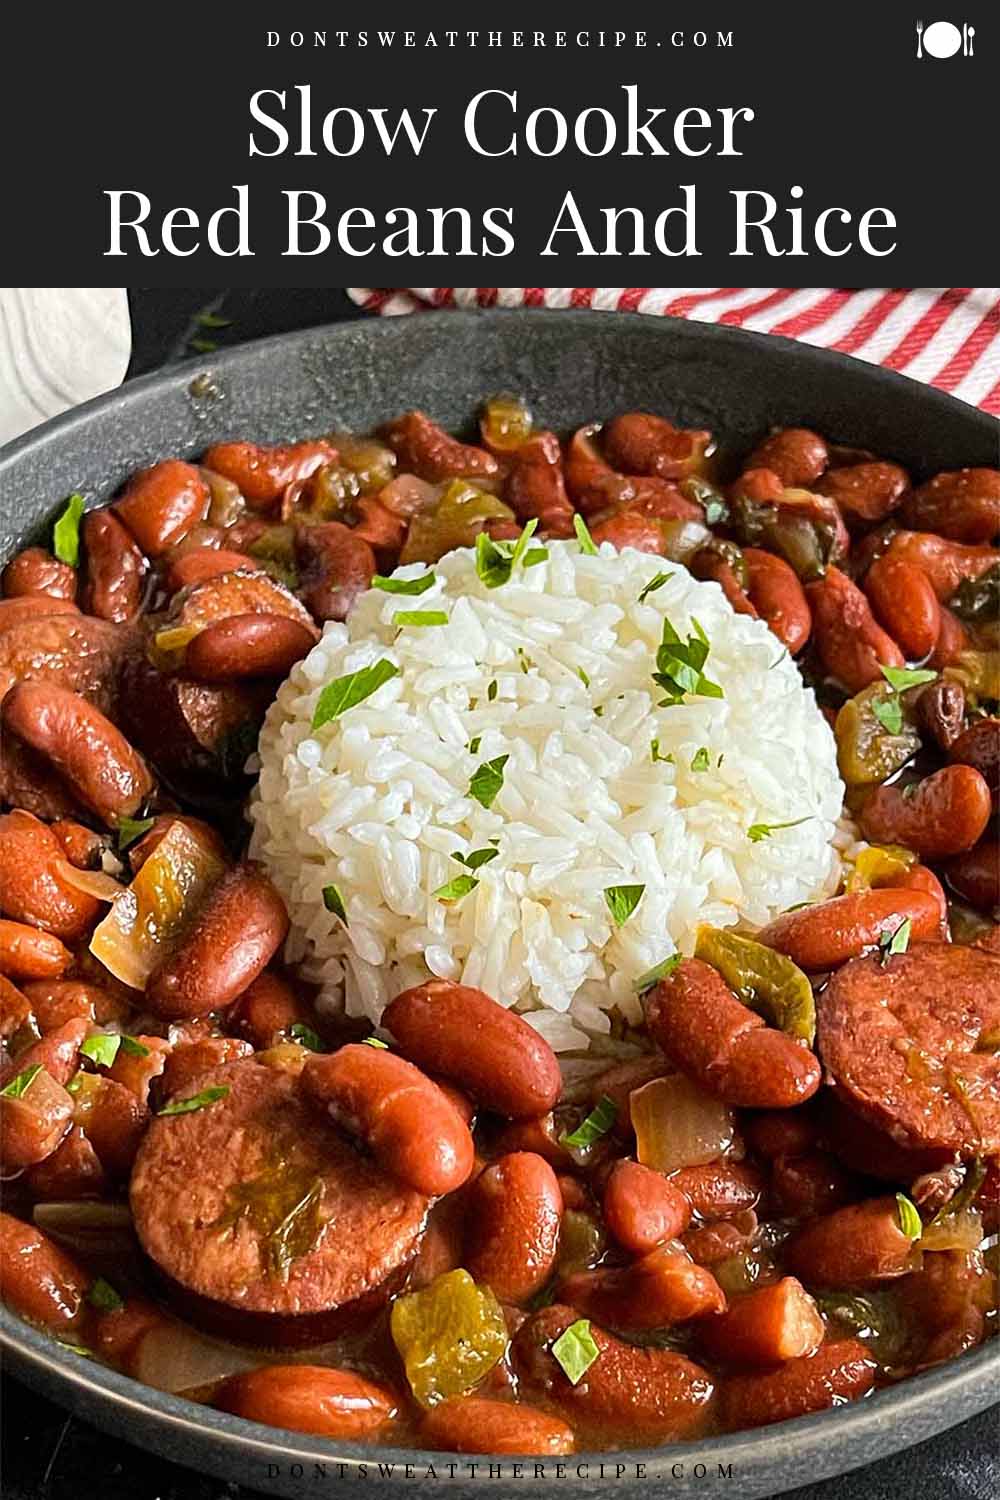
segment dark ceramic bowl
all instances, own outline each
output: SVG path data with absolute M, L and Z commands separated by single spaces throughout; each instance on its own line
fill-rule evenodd
M 898 460 L 917 475 L 943 468 L 997 464 L 1000 428 L 993 419 L 941 393 L 863 363 L 784 340 L 684 322 L 580 312 L 496 311 L 432 315 L 348 324 L 275 338 L 218 356 L 203 379 L 192 363 L 138 381 L 41 427 L 0 453 L 0 561 L 44 527 L 69 491 L 81 490 L 92 504 L 108 497 L 130 472 L 165 455 L 193 455 L 221 438 L 290 439 L 344 427 L 365 430 L 408 407 L 421 406 L 450 428 L 467 427 L 484 395 L 506 388 L 527 396 L 539 421 L 559 429 L 632 408 L 663 412 L 685 425 L 710 428 L 735 447 L 746 447 L 772 424 L 815 426 L 826 435 Z M 771 1428 L 650 1451 L 592 1455 L 566 1460 L 563 1473 L 590 1487 L 613 1486 L 636 1495 L 652 1480 L 678 1493 L 754 1499 L 849 1470 L 921 1441 L 983 1410 L 997 1398 L 1000 1346 L 984 1347 L 860 1403 Z M 92 1422 L 129 1441 L 230 1481 L 291 1496 L 326 1492 L 341 1478 L 366 1478 L 378 1494 L 427 1469 L 428 1455 L 330 1442 L 252 1424 L 150 1389 L 68 1352 L 1 1309 L 0 1334 L 7 1369 Z M 451 1493 L 472 1496 L 489 1470 L 468 1471 L 474 1456 L 446 1455 L 435 1466 Z M 553 1459 L 537 1479 L 530 1459 L 521 1473 L 505 1458 L 502 1477 L 520 1493 L 537 1493 L 561 1476 Z M 380 1473 L 378 1459 L 396 1464 L 392 1476 Z

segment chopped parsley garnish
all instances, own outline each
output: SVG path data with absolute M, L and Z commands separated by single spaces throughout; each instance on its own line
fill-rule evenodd
M 660 743 L 657 737 L 651 741 L 651 758 L 654 763 L 659 762 L 675 764 L 673 754 L 660 752 Z
M 576 669 L 577 675 L 585 688 L 589 688 L 590 684 L 590 678 L 584 669 L 581 667 Z
M 342 895 L 335 884 L 331 884 L 323 888 L 323 900 L 326 910 L 338 917 L 345 927 L 349 926 L 346 910 Z
M 87 1302 L 97 1310 L 109 1312 L 118 1310 L 125 1306 L 124 1300 L 111 1284 L 102 1277 L 98 1277 L 91 1286 L 87 1294 Z
M 517 565 L 523 560 L 527 566 L 526 555 L 528 545 L 538 526 L 538 518 L 532 518 L 526 525 L 515 543 L 494 541 L 483 531 L 476 537 L 476 574 L 488 589 L 493 589 L 509 582 Z M 543 555 L 538 561 L 544 560 L 547 554 L 542 548 Z
M 432 894 L 434 898 L 445 904 L 455 903 L 462 899 L 478 886 L 479 880 L 471 875 L 461 875 L 437 888 Z
M 640 593 L 637 602 L 643 603 L 649 595 L 663 586 L 673 575 L 670 573 L 658 572 L 645 586 Z
M 572 1385 L 577 1385 L 591 1366 L 599 1357 L 600 1352 L 591 1332 L 591 1325 L 589 1319 L 577 1319 L 552 1343 L 551 1352 Z
M 127 1034 L 123 1034 L 120 1038 L 120 1050 L 129 1055 L 137 1057 L 145 1057 L 150 1054 L 150 1050 L 145 1044 L 141 1043 L 135 1038 Z
M 395 595 L 418 596 L 423 594 L 433 586 L 436 580 L 436 575 L 432 570 L 415 578 L 407 579 L 388 577 L 376 574 L 371 581 L 371 587 Z
M 633 984 L 634 991 L 638 994 L 643 994 L 673 973 L 682 961 L 682 954 L 676 953 L 671 955 L 638 977 Z
M 377 1037 L 370 1036 L 363 1039 L 363 1044 L 368 1045 L 374 1048 L 384 1050 L 389 1050 L 388 1043 Z
M 316 1031 L 301 1022 L 294 1022 L 290 1029 L 290 1039 L 312 1052 L 323 1052 L 325 1048 L 322 1040 Z
M 915 686 L 923 685 L 935 680 L 939 674 L 935 671 L 926 669 L 899 668 L 882 665 L 879 669 L 886 680 L 895 692 L 899 693 Z
M 915 1241 L 921 1237 L 923 1229 L 921 1218 L 915 1205 L 904 1193 L 896 1192 L 897 1216 L 900 1229 L 910 1240 Z
M 470 753 L 477 754 L 480 747 L 482 737 L 477 735 L 469 742 L 468 749 Z
M 504 781 L 504 768 L 510 756 L 505 754 L 480 765 L 472 776 L 469 786 L 469 794 L 485 808 L 489 809 L 502 788 Z
M 496 679 L 492 679 L 488 685 L 487 694 L 488 701 L 492 702 L 496 699 L 498 692 L 498 684 Z
M 99 1066 L 112 1067 L 123 1040 L 119 1034 L 97 1032 L 86 1038 L 81 1044 L 79 1049 L 80 1053 Z
M 403 611 L 394 615 L 392 622 L 396 627 L 415 627 L 420 628 L 444 626 L 448 624 L 449 618 L 445 611 Z
M 157 1112 L 159 1116 L 172 1116 L 196 1112 L 211 1105 L 227 1096 L 230 1092 L 229 1086 L 220 1085 L 211 1087 L 195 1095 L 183 1099 L 173 1100 Z
M 871 706 L 873 715 L 890 735 L 899 735 L 903 727 L 903 713 L 902 706 L 897 697 L 894 696 L 885 701 L 874 701 Z
M 691 617 L 695 633 L 684 642 L 670 622 L 664 618 L 662 641 L 656 656 L 657 670 L 652 674 L 655 682 L 668 693 L 658 706 L 672 706 L 682 702 L 686 693 L 719 699 L 723 697 L 723 689 L 703 674 L 702 669 L 708 657 L 710 648 L 707 637 L 698 621 Z
M 69 498 L 64 509 L 53 526 L 53 553 L 60 562 L 76 568 L 79 562 L 80 540 L 80 522 L 85 510 L 85 500 L 79 493 L 74 493 Z
M 327 684 L 320 693 L 310 726 L 314 731 L 361 703 L 388 681 L 399 674 L 399 668 L 387 659 L 382 658 L 371 666 L 334 680 Z
M 710 758 L 708 748 L 702 747 L 697 750 L 690 763 L 690 768 L 692 772 L 703 772 L 708 770 L 710 765 Z
M 604 889 L 604 898 L 616 926 L 621 927 L 637 908 L 645 889 L 645 885 L 623 885 Z
M 529 550 L 525 555 L 523 561 L 523 565 L 524 569 L 532 568 L 548 560 L 549 554 L 548 549 L 543 547 L 537 547 Z
M 37 1075 L 43 1070 L 41 1064 L 33 1064 L 19 1073 L 0 1090 L 0 1096 L 17 1099 L 22 1098 L 30 1087 Z
M 560 1135 L 560 1143 L 568 1147 L 579 1149 L 587 1149 L 607 1134 L 614 1124 L 618 1113 L 618 1106 L 608 1095 L 602 1095 L 594 1109 L 583 1119 L 573 1132 Z
M 582 516 L 576 513 L 573 519 L 574 530 L 582 552 L 589 555 L 597 555 L 598 549 L 594 542 Z
M 212 329 L 222 329 L 232 326 L 234 320 L 204 309 L 196 315 L 196 323 L 202 327 Z
M 763 823 L 752 824 L 747 830 L 747 837 L 752 842 L 758 842 L 768 838 L 776 831 L 797 826 L 811 820 L 811 815 L 797 819 L 770 825 Z
M 153 827 L 155 821 L 153 817 L 138 819 L 134 819 L 124 816 L 118 816 L 115 825 L 117 833 L 117 847 L 119 852 L 123 852 L 144 835 Z
M 499 850 L 493 846 L 474 850 L 467 854 L 455 853 L 451 856 L 471 870 L 477 869 L 499 856 Z
M 884 967 L 893 955 L 905 953 L 908 947 L 911 934 L 912 922 L 910 918 L 905 918 L 892 932 L 884 931 L 879 938 L 880 961 Z

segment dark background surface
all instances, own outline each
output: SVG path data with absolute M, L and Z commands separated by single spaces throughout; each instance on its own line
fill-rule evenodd
M 4 1500 L 77 1500 L 93 1496 L 105 1500 L 255 1500 L 251 1492 L 204 1477 L 111 1439 L 5 1376 L 2 1381 L 2 1437 L 0 1483 Z M 166 362 L 194 355 L 204 362 L 205 350 L 192 350 L 191 339 L 228 345 L 269 334 L 359 315 L 342 288 L 239 291 L 188 289 L 133 289 L 130 294 L 133 323 L 132 375 L 144 373 Z M 997 1500 L 1000 1491 L 1000 1427 L 995 1409 L 917 1448 L 840 1478 L 794 1491 L 789 1500 L 941 1500 Z M 204 310 L 230 321 L 222 328 L 205 328 L 197 319 Z M 738 1482 L 733 1481 L 734 1500 L 739 1500 Z

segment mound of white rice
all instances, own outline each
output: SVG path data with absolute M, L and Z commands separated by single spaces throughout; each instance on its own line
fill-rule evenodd
M 677 949 L 691 953 L 699 923 L 755 928 L 789 907 L 833 892 L 840 866 L 832 841 L 843 801 L 833 737 L 793 661 L 762 622 L 735 615 L 716 584 L 695 581 L 683 567 L 632 549 L 584 554 L 577 542 L 548 543 L 548 558 L 491 591 L 478 579 L 473 551 L 454 551 L 434 566 L 435 584 L 418 598 L 372 590 L 360 600 L 346 625 L 333 624 L 281 689 L 262 732 L 251 854 L 263 862 L 288 902 L 293 926 L 287 957 L 322 987 L 324 1001 L 376 1022 L 393 994 L 431 974 L 472 984 L 523 1012 L 557 1050 L 575 1050 L 611 1032 L 614 1009 L 631 1022 L 642 1016 L 633 981 Z M 711 647 L 703 673 L 724 692 L 660 708 L 663 691 L 652 679 L 666 617 L 685 641 L 700 623 Z M 311 721 L 323 685 L 384 659 L 400 671 L 363 702 L 313 733 Z M 477 768 L 504 755 L 503 783 L 488 809 L 469 793 Z M 643 887 L 636 909 L 617 927 L 605 892 L 624 886 Z M 397 627 L 394 616 L 409 610 L 446 612 L 447 625 Z M 434 894 L 463 874 L 479 883 L 451 904 Z M 496 847 L 498 854 L 472 871 L 453 856 Z M 342 897 L 349 925 L 325 907 L 323 892 L 334 884 Z M 641 591 L 661 571 L 670 578 L 640 602 Z M 426 567 L 410 564 L 393 577 L 418 578 Z M 747 830 L 795 822 L 754 840 Z

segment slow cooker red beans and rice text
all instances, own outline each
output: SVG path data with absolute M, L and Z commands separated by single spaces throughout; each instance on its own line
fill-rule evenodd
M 169 457 L 136 475 L 106 507 L 65 504 L 48 545 L 22 550 L 3 569 L 0 609 L 0 958 L 3 1299 L 63 1344 L 147 1382 L 264 1423 L 340 1438 L 459 1451 L 547 1453 L 642 1444 L 769 1424 L 852 1400 L 974 1347 L 995 1330 L 1000 1153 L 1000 943 L 996 809 L 1000 771 L 1000 471 L 978 468 L 926 476 L 804 429 L 776 429 L 739 463 L 703 433 L 636 411 L 558 438 L 508 396 L 485 405 L 478 443 L 464 443 L 413 411 L 370 438 L 344 434 L 282 446 L 218 443 L 197 463 Z M 247 761 L 277 685 L 370 586 L 392 588 L 393 569 L 467 547 L 499 576 L 555 540 L 653 552 L 720 586 L 735 612 L 761 618 L 800 667 L 834 729 L 848 815 L 860 832 L 837 895 L 786 912 L 754 935 L 702 926 L 693 956 L 672 956 L 639 981 L 645 1023 L 629 1033 L 642 1050 L 568 1089 L 550 1044 L 499 996 L 434 977 L 392 998 L 378 1029 L 315 1008 L 313 987 L 282 960 L 289 921 L 282 895 L 246 854 Z M 698 691 L 699 648 L 692 637 L 668 686 L 675 698 Z

